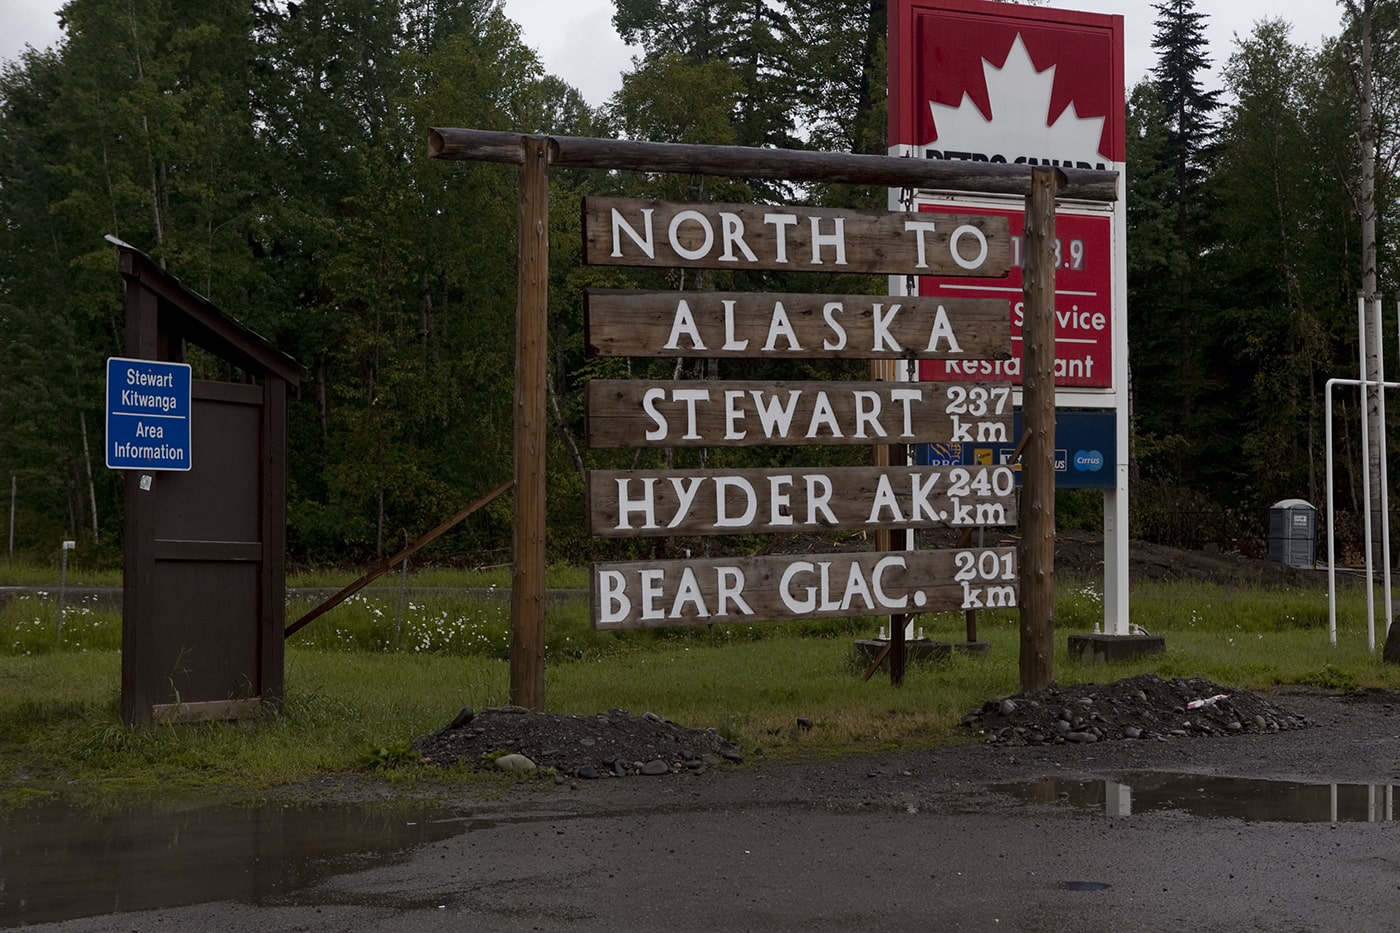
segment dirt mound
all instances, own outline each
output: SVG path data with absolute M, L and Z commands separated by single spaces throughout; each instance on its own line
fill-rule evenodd
M 448 726 L 413 743 L 427 763 L 443 766 L 466 764 L 492 770 L 505 755 L 524 756 L 533 769 L 515 761 L 513 770 L 553 769 L 559 774 L 577 778 L 621 777 L 633 774 L 660 774 L 702 771 L 726 761 L 741 761 L 740 748 L 713 730 L 697 730 L 678 725 L 649 712 L 639 717 L 617 708 L 590 717 L 531 712 L 521 707 L 498 707 L 475 712 L 466 708 Z
M 1200 678 L 1164 680 L 1151 673 L 1106 684 L 1085 684 L 992 700 L 965 716 L 962 727 L 997 745 L 1030 745 L 1088 743 L 1110 740 L 1224 736 L 1280 732 L 1309 726 L 1306 717 L 1293 714 L 1257 694 L 1235 690 Z

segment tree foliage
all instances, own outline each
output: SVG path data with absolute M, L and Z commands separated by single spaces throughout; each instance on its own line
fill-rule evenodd
M 64 38 L 52 51 L 28 51 L 0 68 L 0 478 L 15 477 L 19 490 L 18 545 L 42 553 L 72 535 L 114 550 L 121 530 L 121 483 L 102 466 L 102 360 L 123 350 L 121 290 L 107 233 L 131 243 L 303 363 L 307 381 L 291 406 L 290 542 L 295 560 L 356 560 L 388 551 L 511 475 L 517 194 L 512 168 L 427 160 L 423 142 L 430 125 L 681 142 L 885 152 L 886 0 L 615 0 L 615 26 L 643 51 L 613 97 L 597 108 L 544 68 L 498 0 L 72 0 L 63 8 Z M 1358 30 L 1345 9 L 1340 36 L 1319 49 L 1296 45 L 1282 21 L 1263 20 L 1230 51 L 1223 90 L 1206 87 L 1205 15 L 1189 0 L 1157 3 L 1157 68 L 1128 101 L 1129 327 L 1134 409 L 1135 531 L 1154 534 L 1150 516 L 1191 509 L 1237 508 L 1258 516 L 1277 497 L 1321 498 L 1323 383 L 1356 370 L 1355 294 L 1361 279 L 1356 157 Z M 586 539 L 583 471 L 598 466 L 791 463 L 816 455 L 806 450 L 586 451 L 582 385 L 597 375 L 757 378 L 864 376 L 861 366 L 743 361 L 605 360 L 585 356 L 581 298 L 586 287 L 879 292 L 884 280 L 858 277 L 812 284 L 796 274 L 599 269 L 579 265 L 579 201 L 589 193 L 722 201 L 795 200 L 879 209 L 885 191 L 728 179 L 557 169 L 551 172 L 550 544 L 557 556 L 652 552 L 654 545 Z M 1375 3 L 1380 291 L 1394 291 L 1400 133 L 1399 0 Z M 439 546 L 477 560 L 494 560 L 510 546 L 508 502 L 498 502 Z M 1341 438 L 1344 501 L 1359 485 L 1353 437 Z M 194 355 L 198 377 L 237 377 L 218 361 Z

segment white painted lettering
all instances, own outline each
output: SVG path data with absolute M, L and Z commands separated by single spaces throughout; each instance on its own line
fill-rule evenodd
M 743 477 L 725 476 L 717 476 L 714 480 L 716 500 L 716 515 L 715 528 L 741 528 L 752 524 L 757 510 L 757 493 L 751 483 Z M 730 490 L 736 490 L 742 498 L 744 512 L 738 516 L 730 516 Z
M 719 261 L 738 262 L 733 250 L 736 245 L 748 262 L 755 263 L 759 260 L 743 239 L 744 229 L 742 220 L 738 215 L 731 212 L 719 212 L 722 224 L 723 251 Z
M 742 593 L 746 581 L 741 569 L 737 567 L 727 567 L 723 566 L 716 569 L 717 595 L 717 613 L 721 616 L 731 614 L 728 606 L 732 602 L 736 608 L 734 613 L 752 615 L 753 611 L 743 598 Z
M 938 520 L 939 516 L 937 511 L 932 505 L 929 498 L 933 492 L 940 478 L 940 474 L 936 473 L 921 474 L 911 474 L 911 520 L 916 521 L 923 519 L 934 521 Z
M 846 265 L 844 230 L 844 217 L 833 217 L 834 231 L 828 234 L 824 234 L 820 232 L 821 217 L 815 216 L 810 218 L 811 228 L 811 248 L 812 252 L 811 265 L 822 265 L 821 253 L 822 247 L 835 247 L 835 265 Z
M 872 316 L 873 334 L 873 350 L 877 352 L 884 350 L 889 350 L 895 352 L 901 352 L 902 348 L 889 332 L 889 327 L 902 306 L 898 304 L 891 305 L 887 313 L 882 313 L 883 305 L 877 301 L 873 306 Z
M 820 573 L 820 591 L 821 597 L 819 605 L 820 610 L 829 612 L 840 611 L 842 607 L 840 601 L 833 601 L 831 596 L 832 592 L 830 573 L 831 561 L 819 561 L 818 565 Z M 852 568 L 858 568 L 858 565 L 852 564 Z
M 936 352 L 939 348 L 940 341 L 946 341 L 948 353 L 963 353 L 948 315 L 943 305 L 939 304 L 937 308 L 931 330 L 926 352 Z
M 912 231 L 916 232 L 916 268 L 928 268 L 926 249 L 925 233 L 935 232 L 936 224 L 932 221 L 912 221 L 905 221 L 905 232 Z
M 903 430 L 901 436 L 908 437 L 913 437 L 911 402 L 923 401 L 923 391 L 918 389 L 906 389 L 896 388 L 891 390 L 891 400 L 896 403 L 901 404 L 903 409 Z
M 865 432 L 868 426 L 876 437 L 886 437 L 887 433 L 879 422 L 881 410 L 881 396 L 877 391 L 855 390 L 853 394 L 855 405 L 855 429 L 852 436 L 863 438 L 872 436 Z
M 740 440 L 747 436 L 747 431 L 738 429 L 738 422 L 746 417 L 746 412 L 740 405 L 744 394 L 742 390 L 726 390 L 725 395 L 725 440 Z
M 707 349 L 701 337 L 693 314 L 686 300 L 680 299 L 678 303 L 670 335 L 664 345 L 665 349 L 680 350 L 679 340 L 683 336 L 688 337 L 690 341 L 690 348 L 696 350 L 703 350 Z
M 652 219 L 654 208 L 645 208 L 641 210 L 644 226 L 644 236 L 636 231 L 617 208 L 612 208 L 611 215 L 612 258 L 622 257 L 620 233 L 625 233 L 642 251 L 647 258 L 655 260 L 655 252 Z
M 675 389 L 672 394 L 673 400 L 685 403 L 687 408 L 687 432 L 682 439 L 690 440 L 699 439 L 697 420 L 696 403 L 700 401 L 710 401 L 710 393 L 709 389 Z
M 732 299 L 726 299 L 722 301 L 725 312 L 725 333 L 726 337 L 723 349 L 730 352 L 735 352 L 745 350 L 749 343 L 749 339 L 737 340 L 735 334 L 735 325 L 734 316 L 736 301 Z
M 880 606 L 889 609 L 902 609 L 908 605 L 908 597 L 904 596 L 896 600 L 887 595 L 884 588 L 884 575 L 891 567 L 903 569 L 907 567 L 906 559 L 898 556 L 890 556 L 882 559 L 877 563 L 872 578 L 875 596 Z
M 861 596 L 865 609 L 872 610 L 878 608 L 873 601 L 870 589 L 861 566 L 857 563 L 852 563 L 840 604 L 841 611 L 850 612 L 856 598 Z
M 644 569 L 639 572 L 640 586 L 641 620 L 654 620 L 664 618 L 664 611 L 656 606 L 656 602 L 664 596 L 663 588 L 665 573 L 664 569 Z
M 836 320 L 836 315 L 844 313 L 844 305 L 839 302 L 829 302 L 824 305 L 823 316 L 826 324 L 835 336 L 835 340 L 829 339 L 823 341 L 823 349 L 828 351 L 845 349 L 847 342 L 847 334 L 840 322 Z
M 628 494 L 631 483 L 629 479 L 621 478 L 617 479 L 618 497 L 618 522 L 616 527 L 621 530 L 631 529 L 630 516 L 634 513 L 640 513 L 643 520 L 641 527 L 649 529 L 656 528 L 654 509 L 654 478 L 647 477 L 641 480 L 642 494 L 638 499 L 631 499 Z
M 694 606 L 696 618 L 708 618 L 710 614 L 706 606 L 700 586 L 692 568 L 688 566 L 684 568 L 676 596 L 670 611 L 670 618 L 675 619 L 683 618 L 686 604 Z
M 789 474 L 769 476 L 769 482 L 770 524 L 776 526 L 790 526 L 794 524 L 794 518 L 791 512 L 791 501 L 790 490 L 793 480 L 793 476 Z
M 626 577 L 621 571 L 606 570 L 599 573 L 597 579 L 600 605 L 599 624 L 604 625 L 616 624 L 622 621 L 631 613 L 631 602 L 626 593 Z
M 806 491 L 808 507 L 807 514 L 807 524 L 817 524 L 819 512 L 823 515 L 825 521 L 831 525 L 837 525 L 837 519 L 830 506 L 833 490 L 832 482 L 828 476 L 821 474 L 808 474 L 807 479 L 807 487 Z
M 764 223 L 774 226 L 775 246 L 775 261 L 780 264 L 785 264 L 789 261 L 786 252 L 786 227 L 797 226 L 798 218 L 795 214 L 765 213 L 764 218 Z
M 819 425 L 827 424 L 832 437 L 842 437 L 843 435 L 830 399 L 825 391 L 817 392 L 814 402 L 812 416 L 806 436 L 812 438 L 817 436 Z
M 880 475 L 867 523 L 872 524 L 882 521 L 881 512 L 887 509 L 890 514 L 889 521 L 899 523 L 904 522 L 904 517 L 899 507 L 899 501 L 890 483 L 887 475 Z
M 694 261 L 704 258 L 712 249 L 714 242 L 714 231 L 708 217 L 696 210 L 686 210 L 676 213 L 669 226 L 668 236 L 671 247 L 681 258 Z M 680 227 L 687 221 L 692 221 L 700 226 L 704 232 L 704 238 L 701 245 L 695 249 L 684 247 L 678 237 Z
M 806 598 L 799 598 L 793 595 L 793 580 L 800 574 L 809 574 L 815 571 L 815 566 L 809 561 L 795 561 L 786 567 L 780 580 L 779 592 L 784 605 L 794 613 L 810 613 L 816 609 L 816 586 L 805 587 Z
M 704 482 L 704 477 L 677 478 L 673 477 L 671 481 L 673 489 L 677 496 L 678 501 L 676 514 L 667 527 L 671 528 L 677 527 L 689 513 L 696 496 Z
M 669 427 L 666 418 L 655 407 L 657 402 L 663 400 L 666 394 L 664 389 L 654 387 L 646 390 L 643 395 L 642 400 L 643 411 L 655 422 L 656 428 L 648 430 L 645 435 L 647 440 L 663 440 L 667 437 Z
M 776 349 L 777 342 L 780 337 L 785 338 L 788 344 L 786 350 L 799 352 L 803 350 L 786 310 L 780 301 L 775 303 L 771 320 L 767 343 L 762 347 L 766 351 L 772 351 Z
M 753 390 L 751 394 L 766 437 L 786 437 L 790 429 L 801 390 L 794 389 L 789 391 L 786 407 L 782 407 L 782 402 L 776 394 L 767 398 L 761 390 Z
M 956 264 L 966 270 L 974 270 L 978 268 L 985 262 L 989 251 L 987 239 L 982 231 L 975 226 L 964 224 L 956 228 L 950 239 L 950 249 L 952 257 Z M 974 259 L 968 259 L 963 256 L 960 244 L 961 240 L 966 237 L 972 237 L 978 250 Z

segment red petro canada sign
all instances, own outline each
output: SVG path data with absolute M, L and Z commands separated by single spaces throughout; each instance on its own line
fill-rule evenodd
M 1113 384 L 1112 360 L 1113 314 L 1111 217 L 1060 212 L 1056 224 L 1056 302 L 1055 381 L 1058 388 L 1110 388 Z M 986 279 L 921 277 L 918 294 L 934 298 L 956 297 L 1005 298 L 1010 302 L 1012 353 L 1011 359 L 970 361 L 924 360 L 919 369 L 923 381 L 964 381 L 972 378 L 1021 383 L 1023 299 L 1021 278 L 1024 210 L 981 209 L 991 216 L 1006 216 L 1010 226 L 1013 268 L 1007 277 L 990 284 Z M 919 205 L 919 211 L 940 213 L 957 211 L 953 204 L 924 202 Z
M 1124 170 L 1123 17 L 969 0 L 895 0 L 891 3 L 889 129 L 891 154 L 946 160 Z M 1080 392 L 1079 405 L 1114 407 L 1104 396 L 1125 391 L 1125 365 L 1114 366 L 1126 343 L 1122 329 L 1126 273 L 1124 215 L 1121 203 L 1109 208 L 1063 203 L 1057 220 L 1056 383 L 1059 391 Z M 977 211 L 1006 216 L 1012 225 L 1012 275 L 997 282 L 943 276 L 920 278 L 918 292 L 925 297 L 1006 298 L 1012 327 L 1013 359 L 996 362 L 923 361 L 920 378 L 933 381 L 961 381 L 971 377 L 1020 381 L 1021 282 L 1017 250 L 1024 211 L 1019 203 L 1008 203 L 1003 211 L 986 199 L 976 202 Z M 919 192 L 914 207 L 925 212 L 966 213 L 972 202 L 933 192 Z

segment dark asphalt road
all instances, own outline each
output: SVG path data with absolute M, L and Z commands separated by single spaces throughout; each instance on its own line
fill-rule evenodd
M 31 928 L 52 931 L 213 930 L 301 931 L 576 930 L 756 931 L 965 930 L 1203 933 L 1251 931 L 1392 931 L 1400 922 L 1400 828 L 1386 820 L 1387 787 L 1400 781 L 1400 725 L 1392 706 L 1307 699 L 1306 710 L 1319 727 L 1281 735 L 1022 750 L 970 746 L 858 761 L 783 766 L 761 765 L 734 772 L 589 782 L 574 789 L 530 781 L 503 799 L 457 801 L 466 816 L 461 834 L 422 846 L 398 861 L 378 861 L 257 904 L 226 902 L 101 916 Z M 1118 776 L 1129 781 L 1169 771 L 1191 773 L 1206 782 L 1219 775 L 1285 776 L 1326 786 L 1328 781 L 1374 782 L 1379 822 L 1276 822 L 1200 816 L 1172 808 L 1116 817 L 1048 795 L 1049 803 L 1027 804 L 988 789 L 995 781 Z M 1109 886 L 1079 891 L 1077 881 Z

